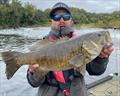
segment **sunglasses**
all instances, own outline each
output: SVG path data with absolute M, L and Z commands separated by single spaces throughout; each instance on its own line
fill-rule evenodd
M 70 20 L 71 16 L 70 14 L 65 14 L 63 15 L 55 15 L 51 18 L 55 21 L 60 21 L 60 20 L 62 17 L 64 21 Z

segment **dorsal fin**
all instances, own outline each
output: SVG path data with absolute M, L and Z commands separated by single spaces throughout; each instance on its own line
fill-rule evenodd
M 68 40 L 70 38 L 66 37 L 61 37 L 61 38 L 56 40 L 53 42 L 52 42 L 47 39 L 43 39 L 39 40 L 33 44 L 31 46 L 29 49 L 30 51 L 34 51 L 44 47 L 48 45 L 49 45 L 62 42 Z

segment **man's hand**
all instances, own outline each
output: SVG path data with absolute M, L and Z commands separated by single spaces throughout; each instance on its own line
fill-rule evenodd
M 111 47 L 103 48 L 99 56 L 101 58 L 108 58 L 110 54 L 111 54 L 114 49 L 113 46 L 109 46 Z
M 34 72 L 39 66 L 39 64 L 31 64 L 33 65 L 29 65 L 29 72 Z

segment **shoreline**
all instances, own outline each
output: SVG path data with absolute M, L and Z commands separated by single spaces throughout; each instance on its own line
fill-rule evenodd
M 90 28 L 96 28 L 109 29 L 116 29 L 120 30 L 120 26 L 96 26 L 93 24 L 73 24 L 73 27 L 78 28 L 83 28 L 81 29 Z M 15 27 L 4 26 L 0 26 L 0 30 L 7 29 L 18 29 L 22 27 L 23 28 L 33 28 L 46 27 L 50 27 L 50 23 L 49 25 L 42 25 L 44 26 L 40 25 L 26 26 L 21 26 L 17 27 L 19 26 Z

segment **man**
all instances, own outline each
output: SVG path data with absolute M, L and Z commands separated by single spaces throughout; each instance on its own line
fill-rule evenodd
M 36 79 L 35 76 L 37 68 L 38 70 L 39 65 L 37 64 L 32 64 L 34 65 L 29 65 L 29 67 L 27 77 L 29 83 L 34 87 L 39 87 L 38 96 L 87 96 L 87 92 L 85 86 L 84 77 L 84 73 L 81 73 L 79 72 L 75 69 L 71 69 L 63 71 L 59 71 L 55 72 L 51 71 L 41 77 Z M 52 42 L 53 42 L 56 40 L 60 39 L 60 37 L 66 36 L 70 38 L 74 38 L 76 35 L 72 27 L 73 20 L 72 19 L 71 13 L 69 7 L 65 4 L 60 2 L 56 4 L 55 4 L 52 9 L 50 13 L 51 22 L 51 30 L 49 34 L 45 38 Z M 90 75 L 98 75 L 103 74 L 106 69 L 108 62 L 108 58 L 111 53 L 113 50 L 112 46 L 108 48 L 106 48 L 101 51 L 100 55 L 91 62 L 85 66 L 84 67 L 83 72 L 85 72 L 85 68 L 86 69 Z

